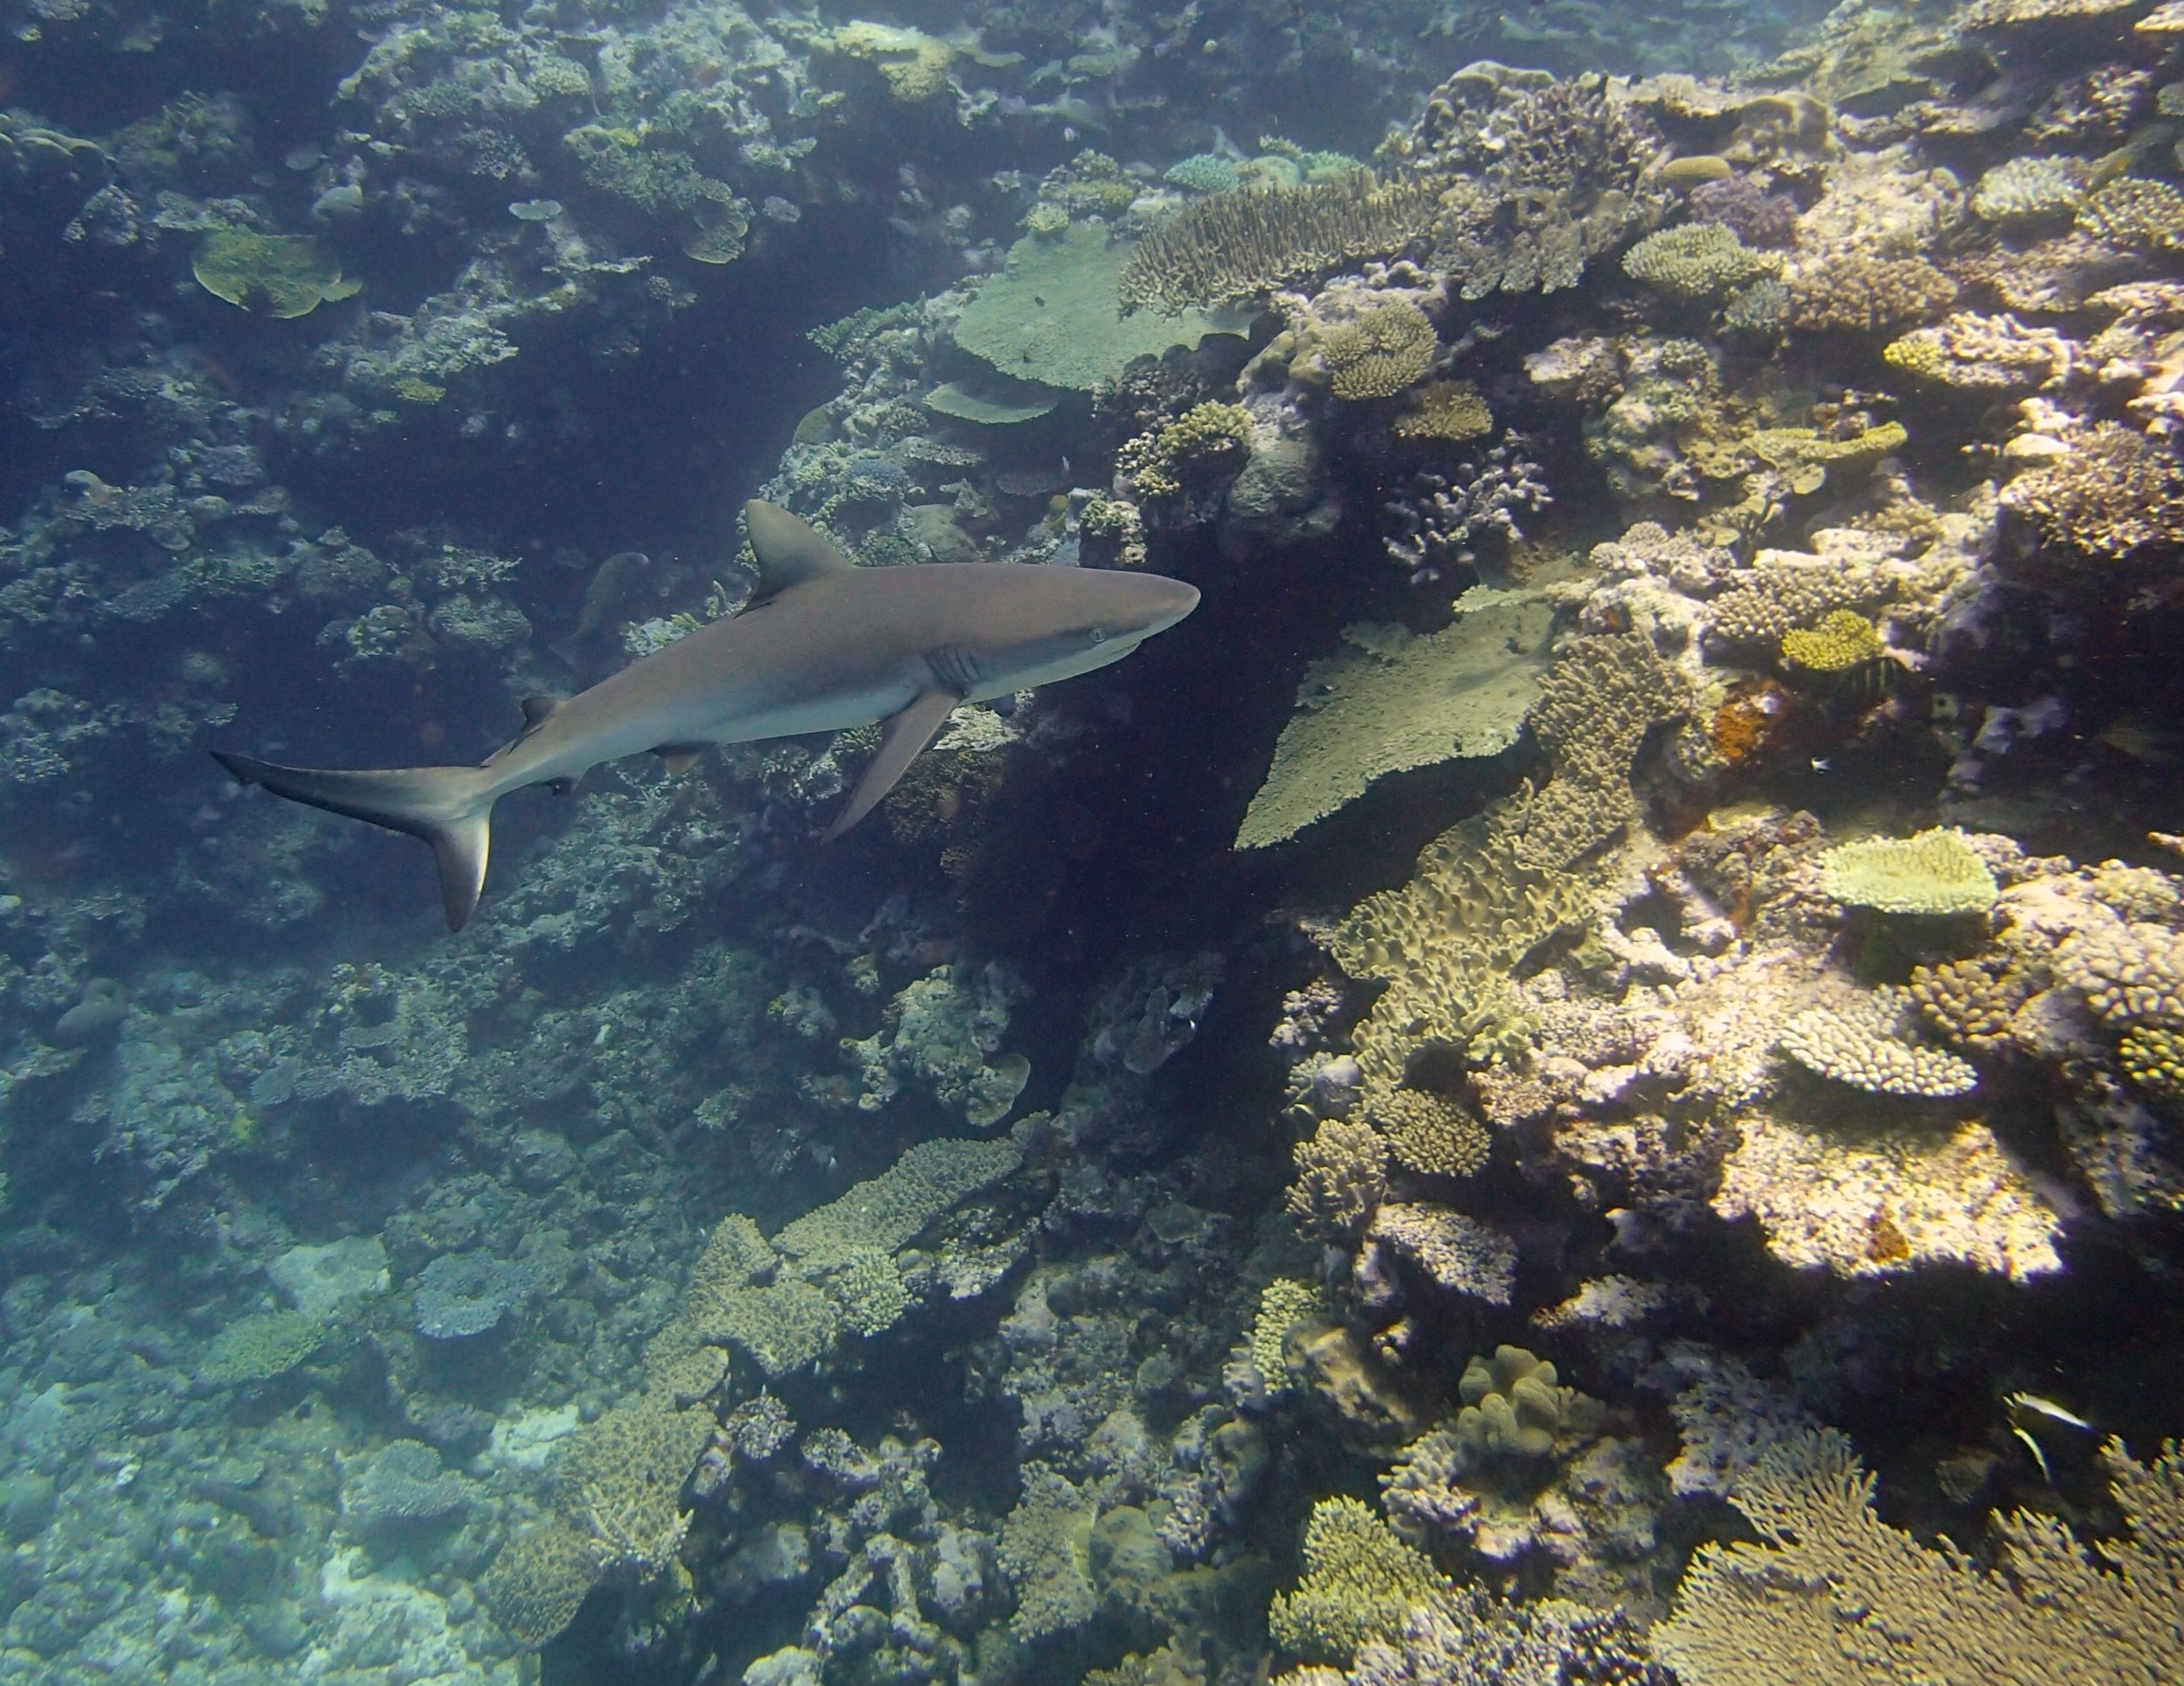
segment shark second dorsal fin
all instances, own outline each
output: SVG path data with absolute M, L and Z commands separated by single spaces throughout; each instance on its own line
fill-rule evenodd
M 744 505 L 746 525 L 757 564 L 759 579 L 750 603 L 757 604 L 796 585 L 826 574 L 849 570 L 854 566 L 832 542 L 806 522 L 782 507 L 762 500 L 750 500 Z
M 519 706 L 523 717 L 526 730 L 536 729 L 560 708 L 565 699 L 545 696 L 530 696 L 521 700 Z

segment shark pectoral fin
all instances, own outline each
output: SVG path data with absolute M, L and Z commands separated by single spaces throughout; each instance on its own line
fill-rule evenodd
M 859 822 L 889 791 L 962 700 L 953 693 L 933 688 L 921 693 L 908 707 L 885 722 L 881 746 L 860 779 L 845 808 L 821 835 L 822 843 L 833 841 Z
M 431 845 L 439 867 L 444 909 L 450 930 L 460 930 L 476 909 L 487 867 L 493 774 L 487 768 L 433 767 L 391 770 L 344 770 L 287 767 L 235 754 L 214 751 L 215 759 L 240 783 L 258 785 L 285 798 L 420 838 Z
M 708 746 L 702 744 L 666 744 L 656 747 L 653 752 L 660 757 L 664 769 L 670 777 L 678 777 L 686 772 L 695 764 Z

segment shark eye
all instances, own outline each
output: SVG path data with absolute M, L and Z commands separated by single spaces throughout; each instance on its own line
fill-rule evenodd
M 1094 644 L 1098 644 L 1105 641 L 1109 635 L 1104 629 L 1094 628 L 1089 633 L 1089 641 Z

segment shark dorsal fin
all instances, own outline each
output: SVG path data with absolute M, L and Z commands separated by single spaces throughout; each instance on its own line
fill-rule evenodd
M 833 543 L 805 522 L 782 507 L 759 499 L 747 501 L 744 512 L 749 536 L 757 559 L 759 579 L 750 602 L 755 605 L 812 578 L 852 569 L 854 565 Z
M 531 696 L 522 699 L 519 705 L 527 729 L 534 729 L 546 720 L 562 706 L 564 699 L 544 696 Z

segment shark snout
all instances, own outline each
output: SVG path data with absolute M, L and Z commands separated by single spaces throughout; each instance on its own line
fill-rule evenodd
M 1146 637 L 1169 629 L 1190 614 L 1197 607 L 1201 595 L 1197 588 L 1185 582 L 1164 576 L 1142 576 L 1137 582 L 1144 589 L 1141 604 Z

